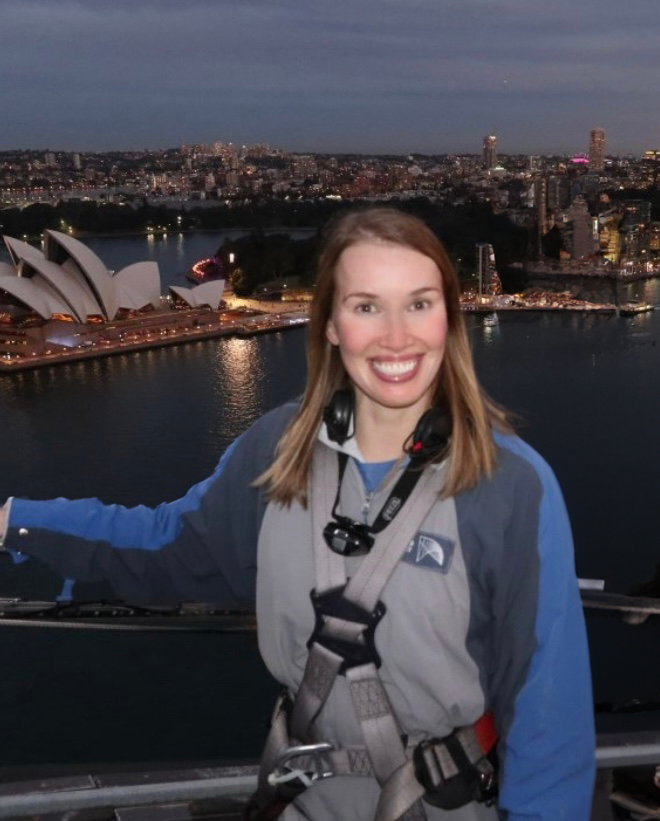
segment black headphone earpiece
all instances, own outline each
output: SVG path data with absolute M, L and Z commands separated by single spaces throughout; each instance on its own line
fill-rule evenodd
M 451 415 L 447 406 L 443 404 L 426 411 L 420 418 L 411 437 L 411 443 L 407 450 L 411 457 L 419 460 L 426 461 L 439 455 L 446 449 L 452 430 Z M 355 396 L 352 388 L 344 388 L 336 391 L 324 409 L 323 416 L 329 438 L 341 445 L 354 435 L 353 419 L 355 403 Z
M 329 438 L 341 445 L 354 435 L 354 427 L 352 423 L 353 418 L 355 401 L 353 388 L 344 388 L 336 391 L 324 409 L 323 416 Z
M 407 450 L 411 458 L 424 462 L 437 457 L 446 450 L 452 431 L 452 420 L 448 406 L 442 405 L 430 408 L 420 418 L 411 437 L 411 443 Z

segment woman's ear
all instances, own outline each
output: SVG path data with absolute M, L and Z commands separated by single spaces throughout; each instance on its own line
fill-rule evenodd
M 331 344 L 335 346 L 339 345 L 339 339 L 332 319 L 329 319 L 326 328 L 326 338 Z

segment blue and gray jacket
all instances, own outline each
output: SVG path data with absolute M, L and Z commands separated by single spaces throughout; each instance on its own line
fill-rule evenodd
M 496 435 L 498 455 L 495 473 L 468 491 L 433 505 L 382 594 L 387 610 L 375 636 L 382 662 L 381 677 L 402 730 L 412 738 L 441 737 L 493 709 L 500 738 L 500 794 L 497 809 L 474 804 L 449 812 L 429 807 L 428 819 L 536 821 L 588 821 L 594 777 L 593 709 L 585 628 L 574 567 L 571 532 L 561 492 L 548 465 L 518 437 Z M 135 602 L 205 601 L 228 607 L 257 608 L 260 650 L 271 673 L 294 693 L 301 680 L 314 619 L 308 592 L 315 586 L 309 513 L 296 503 L 289 510 L 268 502 L 252 481 L 272 462 L 274 449 L 296 406 L 287 405 L 264 416 L 226 451 L 212 476 L 192 488 L 182 499 L 155 508 L 106 506 L 96 500 L 12 501 L 4 546 L 41 560 L 61 575 L 82 581 L 109 580 L 118 597 Z M 305 793 L 293 817 L 370 819 L 379 793 L 370 779 L 342 777 L 319 783 Z M 359 470 L 352 459 L 342 482 L 341 513 L 356 519 L 373 519 L 386 500 L 391 482 L 367 497 Z M 340 744 L 359 743 L 351 701 L 339 680 L 319 719 L 321 731 Z M 332 447 L 323 435 L 317 447 Z

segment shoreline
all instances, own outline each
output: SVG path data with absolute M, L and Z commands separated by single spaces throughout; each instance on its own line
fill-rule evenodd
M 237 232 L 247 235 L 255 233 L 274 234 L 293 234 L 298 232 L 311 235 L 318 231 L 318 227 L 310 226 L 290 227 L 284 226 L 264 227 L 236 226 L 234 227 L 204 228 L 203 227 L 185 228 L 176 227 L 169 230 L 157 229 L 151 231 L 144 229 L 132 231 L 107 232 L 97 232 L 75 231 L 71 236 L 75 239 L 116 239 L 142 237 L 162 238 L 172 236 L 196 234 L 220 234 L 232 232 Z M 27 241 L 41 241 L 43 234 L 34 235 L 27 235 Z
M 64 351 L 48 354 L 38 355 L 22 360 L 0 361 L 0 373 L 9 373 L 92 359 L 97 359 L 117 355 L 188 343 L 227 336 L 249 337 L 254 335 L 291 329 L 307 323 L 307 318 L 299 318 L 294 315 L 277 321 L 269 320 L 266 326 L 263 321 L 263 314 L 230 323 L 219 324 L 209 328 L 190 328 L 178 333 L 173 333 L 164 338 L 148 340 L 124 341 L 91 349 Z
M 34 356 L 29 358 L 6 361 L 0 360 L 0 374 L 16 372 L 158 348 L 229 336 L 244 338 L 266 333 L 274 333 L 306 325 L 309 320 L 308 309 L 309 303 L 298 301 L 289 303 L 271 302 L 233 297 L 228 303 L 228 310 L 245 309 L 258 312 L 226 322 L 219 321 L 211 326 L 188 328 L 163 338 L 144 340 L 123 340 L 107 345 L 82 350 L 78 349 Z M 653 305 L 633 305 L 616 307 L 609 305 L 551 305 L 529 306 L 511 305 L 498 307 L 479 305 L 464 304 L 460 307 L 463 313 L 484 315 L 502 312 L 552 312 L 598 314 L 614 314 L 628 316 L 643 312 L 656 310 Z
M 504 312 L 538 312 L 542 311 L 551 312 L 572 312 L 610 314 L 618 311 L 616 306 L 594 304 L 585 306 L 557 305 L 559 306 L 542 305 L 538 306 L 512 305 L 493 307 L 484 306 L 472 307 L 461 306 L 461 312 L 468 314 L 488 314 Z

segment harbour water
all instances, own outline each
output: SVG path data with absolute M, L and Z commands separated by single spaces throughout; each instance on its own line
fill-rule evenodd
M 265 410 L 299 394 L 305 378 L 303 329 L 245 339 L 218 339 L 0 377 L 0 496 L 21 495 L 34 498 L 98 496 L 107 502 L 152 505 L 176 498 L 210 473 L 226 445 Z M 581 576 L 605 579 L 608 589 L 619 592 L 653 575 L 660 551 L 657 539 L 657 498 L 660 481 L 660 310 L 634 317 L 561 313 L 501 314 L 498 326 L 485 325 L 481 316 L 467 317 L 479 374 L 490 394 L 519 415 L 519 432 L 551 463 L 563 488 L 575 534 L 577 570 Z M 0 631 L 3 673 L 0 677 L 0 768 L 31 764 L 221 759 L 254 755 L 258 750 L 275 688 L 260 664 L 254 638 L 213 634 L 153 635 L 3 627 Z M 652 622 L 632 628 L 611 615 L 588 616 L 596 701 L 653 700 L 660 692 L 656 658 L 660 626 Z M 54 598 L 61 582 L 33 561 L 17 567 L 0 564 L 0 595 Z M 166 282 L 176 282 L 189 263 L 216 250 L 218 237 L 198 234 L 164 248 L 160 239 L 150 241 Z M 97 239 L 93 247 L 112 269 L 146 258 L 147 239 Z M 656 715 L 626 717 L 626 727 L 657 727 Z M 77 590 L 82 597 L 107 595 L 103 586 Z M 602 729 L 617 728 L 620 718 L 600 721 Z M 645 297 L 660 301 L 652 282 Z

